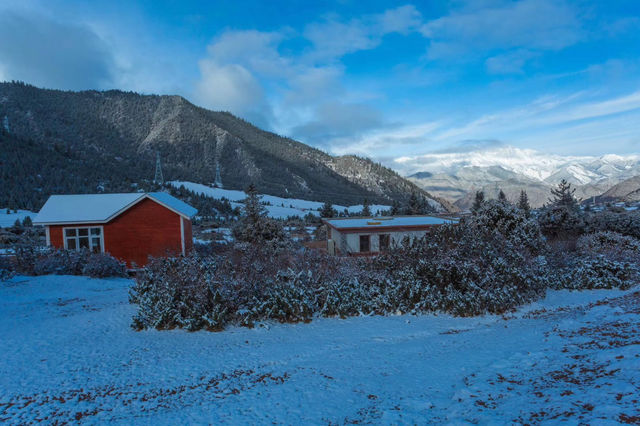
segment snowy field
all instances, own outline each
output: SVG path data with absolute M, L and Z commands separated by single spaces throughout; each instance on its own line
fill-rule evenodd
M 265 206 L 270 217 L 275 218 L 286 218 L 292 216 L 297 216 L 302 217 L 309 213 L 319 215 L 318 209 L 324 206 L 322 202 L 280 197 L 269 195 L 262 195 L 261 201 L 270 203 L 272 205 Z M 245 199 L 246 195 L 243 191 L 209 187 L 205 185 L 186 181 L 171 181 L 170 184 L 177 188 L 183 185 L 186 188 L 196 193 L 216 199 L 227 198 L 231 203 L 232 207 L 243 207 L 241 201 Z M 345 208 L 351 213 L 357 213 L 362 211 L 363 205 L 356 205 L 347 207 L 339 205 L 333 205 L 338 212 L 342 212 Z M 381 211 L 388 211 L 392 206 L 384 205 L 370 205 L 371 213 L 376 214 Z
M 319 319 L 307 324 L 284 325 L 272 324 L 254 329 L 234 328 L 219 333 L 174 331 L 135 332 L 128 327 L 135 308 L 127 303 L 128 279 L 97 280 L 78 276 L 17 277 L 0 285 L 0 421 L 12 424 L 42 421 L 48 424 L 78 420 L 85 423 L 154 424 L 219 423 L 233 424 L 278 423 L 296 424 L 379 423 L 386 424 L 556 422 L 609 424 L 640 421 L 640 291 L 553 291 L 545 300 L 508 315 L 461 318 L 439 315 Z
M 10 214 L 6 214 L 6 208 L 0 208 L 0 227 L 9 227 L 13 226 L 16 220 L 18 219 L 22 222 L 24 218 L 28 216 L 32 219 L 36 219 L 35 218 L 37 214 L 27 210 L 19 210 L 15 214 L 12 209 Z

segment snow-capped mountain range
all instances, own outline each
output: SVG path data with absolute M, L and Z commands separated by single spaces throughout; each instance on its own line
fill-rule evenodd
M 640 155 L 630 155 L 624 156 L 612 154 L 599 157 L 591 156 L 563 156 L 545 153 L 530 149 L 522 149 L 510 146 L 501 147 L 465 152 L 446 152 L 429 154 L 409 159 L 400 159 L 401 165 L 417 171 L 408 175 L 410 180 L 434 194 L 455 202 L 461 208 L 468 207 L 476 190 L 483 190 L 488 197 L 496 196 L 501 189 L 506 193 L 508 198 L 516 199 L 522 189 L 526 190 L 534 206 L 540 206 L 545 203 L 549 195 L 549 188 L 564 178 L 577 188 L 576 196 L 584 199 L 602 194 L 610 188 L 620 182 L 640 174 Z

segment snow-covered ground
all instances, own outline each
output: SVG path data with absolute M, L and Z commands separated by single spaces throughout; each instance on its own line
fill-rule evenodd
M 509 315 L 460 318 L 438 315 L 318 319 L 308 324 L 270 324 L 252 329 L 232 328 L 220 333 L 174 331 L 134 331 L 128 327 L 135 308 L 127 303 L 128 279 L 97 280 L 78 276 L 17 277 L 0 285 L 0 421 L 12 424 L 43 421 L 48 424 L 78 419 L 88 423 L 151 424 L 217 423 L 240 424 L 362 423 L 405 424 L 446 423 L 487 424 L 556 422 L 612 424 L 619 421 L 640 422 L 640 290 L 625 291 L 550 292 L 546 299 Z
M 7 208 L 0 208 L 0 227 L 8 227 L 13 226 L 16 220 L 18 219 L 22 222 L 24 218 L 28 216 L 34 219 L 37 214 L 27 210 L 18 210 L 16 214 L 12 209 L 10 214 L 6 214 Z
M 297 216 L 302 217 L 309 213 L 319 215 L 318 209 L 324 206 L 322 202 L 280 197 L 269 195 L 262 195 L 262 201 L 270 203 L 266 207 L 269 216 L 273 218 L 286 218 L 292 216 Z M 216 199 L 227 198 L 231 203 L 232 207 L 243 207 L 241 201 L 245 199 L 246 195 L 243 191 L 218 188 L 214 188 L 206 185 L 185 181 L 173 181 L 169 183 L 175 187 L 183 186 L 189 190 Z M 340 212 L 346 209 L 351 213 L 357 213 L 362 211 L 363 205 L 356 205 L 347 207 L 339 205 L 334 205 L 335 209 Z M 382 211 L 388 211 L 392 206 L 384 205 L 373 205 L 369 207 L 374 215 Z

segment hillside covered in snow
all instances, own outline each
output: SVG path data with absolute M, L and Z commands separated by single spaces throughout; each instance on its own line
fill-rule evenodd
M 321 202 L 297 199 L 293 198 L 284 198 L 271 195 L 261 195 L 261 201 L 266 204 L 265 206 L 268 216 L 274 218 L 286 219 L 288 217 L 303 217 L 308 214 L 319 216 L 319 211 L 324 204 Z M 187 189 L 195 193 L 219 200 L 226 199 L 231 202 L 232 207 L 238 207 L 242 208 L 246 195 L 244 191 L 217 188 L 192 182 L 182 181 L 173 181 L 169 183 L 177 188 L 183 186 Z M 350 213 L 356 214 L 362 211 L 363 205 L 344 206 L 336 204 L 332 206 L 339 212 L 347 211 Z M 376 214 L 389 210 L 392 206 L 375 204 L 370 206 L 371 213 Z

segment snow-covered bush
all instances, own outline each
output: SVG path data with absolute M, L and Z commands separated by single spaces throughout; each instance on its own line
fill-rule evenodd
M 15 268 L 16 272 L 27 275 L 31 275 L 34 274 L 34 268 L 37 258 L 42 252 L 42 248 L 32 244 L 23 244 L 14 246 L 15 256 Z
M 485 312 L 500 313 L 541 297 L 548 284 L 546 262 L 538 253 L 543 250 L 543 241 L 539 236 L 534 223 L 524 220 L 511 227 L 512 220 L 499 219 L 494 222 L 488 219 L 498 216 L 489 215 L 479 220 L 462 221 L 459 225 L 443 226 L 433 230 L 423 239 L 405 243 L 400 249 L 379 257 L 375 262 L 379 268 L 389 271 L 389 277 L 391 297 L 387 299 L 395 302 L 394 308 L 401 312 L 420 312 L 437 310 L 463 316 L 480 314 Z M 528 244 L 522 242 L 525 234 L 532 238 Z
M 307 250 L 273 250 L 265 246 L 239 242 L 221 253 L 213 253 L 203 257 L 195 254 L 185 258 L 154 259 L 137 278 L 131 293 L 131 300 L 139 309 L 133 324 L 136 329 L 151 328 L 219 329 L 230 323 L 249 326 L 266 319 L 287 322 L 307 321 L 316 316 L 341 316 L 439 311 L 462 315 L 473 315 L 485 312 L 503 312 L 540 296 L 547 285 L 544 261 L 539 256 L 543 242 L 534 222 L 522 219 L 518 210 L 503 206 L 495 223 L 484 217 L 456 226 L 439 227 L 422 240 L 406 241 L 402 248 L 373 259 L 338 258 Z
M 133 327 L 137 329 L 151 328 L 168 329 L 179 327 L 189 330 L 196 330 L 204 328 L 211 330 L 221 329 L 227 323 L 224 302 L 216 288 L 216 280 L 208 280 L 215 272 L 218 266 L 214 259 L 202 259 L 198 255 L 186 257 L 153 259 L 136 278 L 135 284 L 130 291 L 130 302 L 138 304 L 139 310 L 133 321 Z
M 98 254 L 94 253 L 89 256 L 82 269 L 82 275 L 90 276 L 94 278 L 115 277 L 123 277 L 127 276 L 126 264 L 107 254 Z
M 487 239 L 486 232 L 498 233 L 511 244 L 521 250 L 525 250 L 532 254 L 538 254 L 546 250 L 546 243 L 541 232 L 539 224 L 534 220 L 529 218 L 525 210 L 520 209 L 504 200 L 489 200 L 484 202 L 475 210 L 473 215 L 466 219 L 461 226 L 469 228 L 471 232 L 481 239 Z
M 585 216 L 585 224 L 586 232 L 593 233 L 600 231 L 610 231 L 640 239 L 640 210 L 617 212 L 606 210 L 598 212 L 592 212 Z
M 640 241 L 634 238 L 616 233 L 604 231 L 581 236 L 576 242 L 576 251 L 569 253 L 558 253 L 557 258 L 561 260 L 553 271 L 555 278 L 552 282 L 552 287 L 574 289 L 627 288 L 640 281 L 639 267 L 640 263 Z
M 93 277 L 127 276 L 125 265 L 108 254 L 104 253 L 92 253 L 87 250 L 61 250 L 33 245 L 20 245 L 15 248 L 16 256 L 13 268 L 15 272 L 27 275 L 44 275 L 48 274 L 67 275 L 87 275 Z
M 610 289 L 615 288 L 626 289 L 638 282 L 639 274 L 638 265 L 626 262 L 622 262 L 608 259 L 604 256 L 600 255 L 595 257 L 587 258 L 578 258 L 571 266 L 564 269 L 558 274 L 558 279 L 553 281 L 553 287 L 557 288 L 576 289 Z
M 82 275 L 82 271 L 91 253 L 87 250 L 62 250 L 48 249 L 40 252 L 35 260 L 33 267 L 33 275 L 40 275 L 53 274 L 62 275 Z
M 0 282 L 5 281 L 11 278 L 15 275 L 15 266 L 13 262 L 9 258 L 5 256 L 0 256 Z
M 640 240 L 614 232 L 606 231 L 601 231 L 594 233 L 581 236 L 577 242 L 577 249 L 580 254 L 585 257 L 603 256 L 608 259 L 613 260 L 640 264 Z

